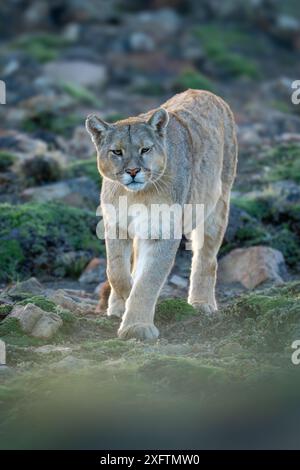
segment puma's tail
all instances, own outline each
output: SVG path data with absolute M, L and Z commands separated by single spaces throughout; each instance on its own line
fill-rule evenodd
M 109 280 L 105 281 L 101 287 L 99 295 L 99 302 L 96 308 L 96 313 L 105 313 L 108 307 L 108 299 L 111 291 L 111 287 L 109 281 L 107 281 Z

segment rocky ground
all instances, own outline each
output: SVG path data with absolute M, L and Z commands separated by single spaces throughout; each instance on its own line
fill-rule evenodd
M 299 79 L 300 25 L 296 2 L 286 2 L 285 11 L 275 2 L 221 2 L 168 1 L 126 2 L 104 2 L 101 9 L 91 0 L 85 2 L 63 1 L 59 8 L 50 2 L 9 2 L 0 7 L 1 21 L 0 76 L 7 84 L 7 104 L 0 107 L 0 336 L 6 345 L 7 366 L 0 366 L 0 408 L 3 418 L 0 427 L 0 447 L 28 447 L 50 445 L 93 447 L 163 446 L 211 447 L 233 443 L 252 446 L 298 443 L 293 420 L 299 415 L 296 403 L 300 375 L 291 361 L 293 341 L 300 338 L 300 107 L 291 103 L 292 81 Z M 230 103 L 236 117 L 240 150 L 238 173 L 233 192 L 229 224 L 221 250 L 218 283 L 219 314 L 212 318 L 201 317 L 185 302 L 191 256 L 183 243 L 156 310 L 156 321 L 162 336 L 156 344 L 116 340 L 117 322 L 94 313 L 100 286 L 105 279 L 105 247 L 95 234 L 101 180 L 97 171 L 94 150 L 83 125 L 85 116 L 93 111 L 111 121 L 151 109 L 185 88 L 204 88 L 218 93 Z M 282 417 L 290 423 L 286 429 L 279 424 Z

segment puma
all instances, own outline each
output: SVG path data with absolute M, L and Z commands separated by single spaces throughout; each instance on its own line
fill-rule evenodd
M 200 238 L 200 232 L 197 226 L 192 229 L 191 236 L 193 253 L 188 300 L 200 313 L 211 314 L 217 310 L 215 291 L 218 253 L 228 221 L 230 193 L 236 172 L 237 148 L 234 119 L 230 108 L 222 99 L 211 93 L 199 90 L 188 90 L 174 96 L 160 107 L 147 113 L 109 124 L 93 114 L 87 118 L 86 125 L 97 150 L 98 169 L 103 178 L 101 197 L 105 230 L 109 228 L 111 221 L 105 210 L 107 203 L 117 208 L 120 197 L 126 196 L 128 205 L 142 204 L 149 208 L 152 204 L 204 204 L 204 236 Z M 155 306 L 161 289 L 172 267 L 180 239 L 143 239 L 137 231 L 130 237 L 106 238 L 107 262 L 107 273 L 110 289 L 104 288 L 108 301 L 107 315 L 120 317 L 121 322 L 118 332 L 120 338 L 156 339 L 160 334 L 154 323 Z

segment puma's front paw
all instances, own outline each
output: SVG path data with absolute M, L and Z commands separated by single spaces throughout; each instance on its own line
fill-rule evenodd
M 124 307 L 119 309 L 118 310 L 115 306 L 114 308 L 110 307 L 109 306 L 106 313 L 108 317 L 122 318 L 122 317 L 124 313 L 125 308 Z
M 109 304 L 107 311 L 107 316 L 110 317 L 122 318 L 123 315 L 125 310 L 125 303 L 123 300 L 119 299 L 114 299 L 114 301 Z
M 206 303 L 194 302 L 190 304 L 200 313 L 202 313 L 208 316 L 215 314 L 217 311 L 217 310 L 216 306 Z
M 118 331 L 119 338 L 123 339 L 127 339 L 134 338 L 147 341 L 152 341 L 156 340 L 159 336 L 159 332 L 157 328 L 156 328 L 154 324 L 142 323 L 134 323 L 136 324 L 129 325 L 124 327 L 121 325 Z

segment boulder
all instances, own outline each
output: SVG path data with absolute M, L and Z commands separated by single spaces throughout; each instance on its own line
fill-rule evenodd
M 95 209 L 99 203 L 99 191 L 94 181 L 87 177 L 83 177 L 75 178 L 70 180 L 47 184 L 42 186 L 37 186 L 25 189 L 22 193 L 21 196 L 24 201 L 32 201 L 42 203 L 56 201 L 61 201 L 73 207 L 85 208 L 89 207 Z
M 285 264 L 283 255 L 280 251 L 264 246 L 253 246 L 253 247 L 242 249 L 235 249 L 219 261 L 218 277 L 221 283 L 229 284 L 238 282 L 248 289 L 252 289 L 261 284 L 268 281 L 283 282 L 281 275 L 282 270 Z
M 15 131 L 10 130 L 8 131 L 0 131 L 0 150 L 5 150 L 13 153 L 22 160 L 25 154 L 27 156 L 42 155 L 47 152 L 47 145 L 42 140 L 33 138 L 25 134 Z
M 7 295 L 12 298 L 23 298 L 25 293 L 28 298 L 28 294 L 31 294 L 32 296 L 39 295 L 43 294 L 44 290 L 43 286 L 40 283 L 36 278 L 32 277 L 27 280 L 22 282 L 20 282 L 15 285 L 7 290 Z
M 47 296 L 49 300 L 53 302 L 57 305 L 65 309 L 70 311 L 75 314 L 94 314 L 97 303 L 95 300 L 94 302 L 90 299 L 86 299 L 73 295 L 71 296 L 69 293 L 62 289 L 54 291 L 50 291 Z
M 76 85 L 81 86 L 96 86 L 103 85 L 107 79 L 107 71 L 105 66 L 100 64 L 96 64 L 85 61 L 55 61 L 47 63 L 44 67 L 44 74 L 56 81 L 67 82 L 71 82 Z
M 63 322 L 61 318 L 58 314 L 51 312 L 46 312 L 39 307 L 31 303 L 29 303 L 24 306 L 22 305 L 16 305 L 8 316 L 8 318 L 16 318 L 19 322 L 21 328 L 23 332 L 31 336 L 39 338 L 47 339 L 53 337 L 60 327 L 62 326 Z

